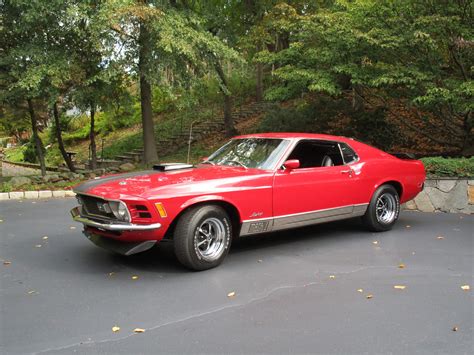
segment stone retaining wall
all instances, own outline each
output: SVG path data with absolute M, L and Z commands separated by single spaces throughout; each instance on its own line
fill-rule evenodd
M 1 167 L 1 175 L 5 177 L 22 176 L 27 176 L 40 175 L 41 173 L 40 166 L 37 164 L 11 162 L 7 161 L 0 161 Z M 57 171 L 57 168 L 47 167 L 46 170 L 49 171 Z
M 425 188 L 415 199 L 406 203 L 404 207 L 409 210 L 417 210 L 423 212 L 443 212 L 474 214 L 474 179 L 439 178 L 437 179 L 427 179 L 425 183 Z

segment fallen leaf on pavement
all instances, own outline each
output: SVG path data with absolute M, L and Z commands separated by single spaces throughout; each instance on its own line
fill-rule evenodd
M 115 273 L 116 272 L 112 272 L 108 273 L 109 276 L 113 276 Z
M 378 241 L 373 241 L 372 244 L 377 245 L 378 243 Z
M 437 239 L 440 240 L 444 239 L 444 236 L 439 235 L 438 237 L 437 235 Z
M 406 228 L 411 228 L 411 225 L 406 225 Z
M 260 259 L 256 262 L 261 263 L 264 261 Z
M 330 275 L 329 278 L 331 279 L 335 279 L 335 275 Z
M 112 329 L 113 332 L 117 332 L 120 331 L 120 327 L 116 326 L 113 326 Z
M 406 287 L 405 285 L 396 285 L 395 284 L 394 289 L 404 290 Z
M 43 246 L 40 244 L 35 245 L 36 248 L 40 248 Z
M 3 265 L 9 266 L 10 264 L 11 266 L 11 262 L 9 261 L 3 261 Z
M 3 221 L 4 220 L 0 219 L 0 223 L 3 223 Z
M 32 290 L 28 291 L 29 296 L 30 295 L 35 294 L 38 292 L 34 290 Z
M 461 288 L 462 290 L 466 291 L 470 290 L 470 285 L 462 285 Z
M 229 297 L 230 298 L 235 296 L 236 293 L 233 291 L 229 293 L 228 292 L 227 297 Z
M 357 292 L 362 293 L 363 292 L 363 288 L 362 290 L 361 288 L 357 290 Z
M 455 325 L 452 329 L 452 331 L 456 331 L 454 332 L 458 331 L 458 327 L 456 326 Z
M 371 294 L 369 294 L 367 295 L 366 296 L 367 299 L 372 299 L 373 297 L 373 295 Z
M 134 331 L 136 333 L 144 333 L 145 331 L 145 329 L 139 328 L 135 328 Z
M 137 280 L 139 277 L 136 275 L 134 275 L 130 278 L 132 278 L 132 280 Z
M 48 236 L 43 236 L 42 239 L 44 240 L 48 240 Z
M 402 263 L 398 265 L 398 268 L 402 268 L 401 269 L 405 268 L 405 264 Z
M 71 231 L 72 230 L 75 230 L 77 228 L 74 226 L 70 226 Z

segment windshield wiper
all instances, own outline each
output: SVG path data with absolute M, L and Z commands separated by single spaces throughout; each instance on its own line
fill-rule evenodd
M 232 160 L 228 162 L 231 163 L 235 163 L 245 168 L 246 169 L 247 169 L 249 168 L 242 163 L 236 160 Z
M 200 163 L 203 164 L 208 164 L 215 165 L 217 164 L 211 161 L 207 160 Z

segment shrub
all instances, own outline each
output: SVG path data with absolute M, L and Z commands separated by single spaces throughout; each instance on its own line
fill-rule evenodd
M 422 158 L 426 171 L 428 175 L 438 176 L 461 177 L 474 177 L 474 157 L 466 158 L 454 158 L 432 157 L 427 158 Z

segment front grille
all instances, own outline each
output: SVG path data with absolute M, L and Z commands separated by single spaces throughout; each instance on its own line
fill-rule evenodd
M 107 212 L 102 208 L 98 207 L 108 203 L 103 199 L 86 195 L 78 195 L 78 199 L 80 199 L 82 206 L 82 213 L 87 216 L 92 217 L 109 220 L 117 220 L 115 216 L 112 212 Z

